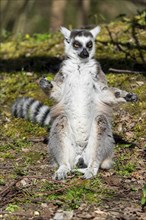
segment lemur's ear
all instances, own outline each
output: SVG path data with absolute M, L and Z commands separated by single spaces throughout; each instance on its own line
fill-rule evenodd
M 69 42 L 70 35 L 71 31 L 64 27 L 61 27 L 60 30 L 62 34 L 63 34 L 66 41 Z
M 97 26 L 91 30 L 90 31 L 92 34 L 95 39 L 96 37 L 100 31 L 101 27 L 100 29 L 100 26 Z

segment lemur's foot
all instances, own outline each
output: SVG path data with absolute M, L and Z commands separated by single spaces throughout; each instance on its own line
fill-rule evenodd
M 55 173 L 53 177 L 53 179 L 58 180 L 62 180 L 67 178 L 67 173 L 70 172 L 70 171 L 67 166 L 63 165 L 61 165 L 57 171 Z
M 98 170 L 99 169 L 95 167 L 93 168 L 94 167 L 89 167 L 85 169 L 84 168 L 84 172 L 83 179 L 88 179 L 95 178 L 97 174 Z
M 138 101 L 138 96 L 136 94 L 132 93 L 128 93 L 124 98 L 127 102 L 134 102 Z
M 46 78 L 42 78 L 39 83 L 40 86 L 42 90 L 46 93 L 48 93 L 53 87 L 52 83 L 48 80 Z

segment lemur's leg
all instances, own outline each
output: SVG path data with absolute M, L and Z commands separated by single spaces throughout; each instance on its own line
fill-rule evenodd
M 49 144 L 49 150 L 50 152 L 54 157 L 59 166 L 58 170 L 55 173 L 54 178 L 59 180 L 62 179 L 66 178 L 68 172 L 70 172 L 74 165 L 75 157 L 75 152 L 74 141 L 71 134 L 71 130 L 66 116 L 62 115 L 61 115 L 57 117 L 53 123 L 52 127 L 50 131 Z
M 97 173 L 100 166 L 104 169 L 108 169 L 110 168 L 112 164 L 113 150 L 114 141 L 111 128 L 109 123 L 107 119 L 104 115 L 98 115 L 93 122 L 91 133 L 89 140 L 84 156 L 85 164 L 87 164 L 87 168 L 85 169 L 84 170 L 84 178 L 88 179 L 96 176 Z

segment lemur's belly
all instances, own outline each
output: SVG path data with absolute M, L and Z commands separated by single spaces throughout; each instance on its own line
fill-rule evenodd
M 67 115 L 71 129 L 72 129 L 73 133 L 76 143 L 80 146 L 84 146 L 88 141 L 89 136 L 93 118 L 94 110 L 94 104 L 93 106 L 94 100 L 94 93 L 93 82 L 90 75 L 89 74 L 85 76 L 83 75 L 78 75 L 75 73 L 73 74 L 75 75 L 68 79 L 66 83 L 66 87 L 65 91 L 66 91 L 64 98 L 65 111 Z

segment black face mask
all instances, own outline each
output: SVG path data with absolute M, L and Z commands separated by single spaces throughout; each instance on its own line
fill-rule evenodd
M 82 52 L 78 55 L 82 58 L 88 58 L 89 56 L 89 55 L 88 51 L 84 48 L 83 48 Z

